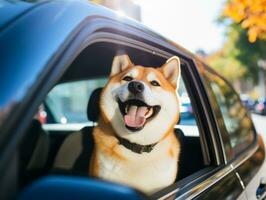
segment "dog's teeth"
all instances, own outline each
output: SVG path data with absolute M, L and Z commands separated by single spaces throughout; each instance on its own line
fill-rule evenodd
M 129 105 L 126 105 L 125 110 L 126 115 L 127 114 L 129 109 Z
M 151 108 L 147 108 L 147 110 L 145 114 L 145 116 L 149 114 L 147 113 L 149 113 Z
M 153 113 L 153 108 L 148 108 L 148 110 L 146 114 L 145 115 L 146 118 L 149 118 Z

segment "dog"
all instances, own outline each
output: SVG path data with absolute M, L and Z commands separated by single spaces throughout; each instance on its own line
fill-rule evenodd
M 100 117 L 98 121 L 98 125 L 93 129 L 93 136 L 95 144 L 89 168 L 89 174 L 96 177 L 128 185 L 138 189 L 148 194 L 153 193 L 173 183 L 177 177 L 180 148 L 180 143 L 174 133 L 174 127 L 178 121 L 180 116 L 179 106 L 180 102 L 177 90 L 180 77 L 180 61 L 178 57 L 171 57 L 165 64 L 158 68 L 134 65 L 127 54 L 121 54 L 114 57 L 109 81 L 103 89 L 100 96 Z

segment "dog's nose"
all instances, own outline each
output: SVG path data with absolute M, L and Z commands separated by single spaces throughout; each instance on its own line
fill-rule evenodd
M 142 93 L 144 89 L 144 87 L 143 83 L 136 81 L 131 81 L 128 85 L 128 89 L 131 93 L 135 94 Z

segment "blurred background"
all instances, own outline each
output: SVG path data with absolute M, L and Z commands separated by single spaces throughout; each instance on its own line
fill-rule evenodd
M 90 0 L 91 2 L 102 5 L 111 9 L 115 10 L 118 14 L 127 16 L 140 22 L 187 49 L 198 56 L 209 65 L 228 79 L 239 93 L 242 100 L 249 110 L 261 114 L 266 114 L 266 101 L 265 97 L 266 93 L 266 82 L 265 77 L 266 73 L 266 0 L 163 0 Z

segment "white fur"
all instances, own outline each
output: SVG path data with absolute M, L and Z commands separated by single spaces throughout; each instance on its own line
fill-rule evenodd
M 110 84 L 107 87 L 102 97 L 103 103 L 103 109 L 105 112 L 113 127 L 118 135 L 138 144 L 144 144 L 142 145 L 158 142 L 168 130 L 174 121 L 176 116 L 179 111 L 179 107 L 177 101 L 179 95 L 166 91 L 159 87 L 155 87 L 151 88 L 143 82 L 145 87 L 143 95 L 144 95 L 144 100 L 147 104 L 152 106 L 156 105 L 160 105 L 161 109 L 155 118 L 150 121 L 146 123 L 143 129 L 137 132 L 133 132 L 129 130 L 124 126 L 124 122 L 123 117 L 119 109 L 117 101 L 117 96 L 122 102 L 128 100 L 129 93 L 127 85 L 128 85 L 128 82 L 121 85 L 120 83 Z
M 128 56 L 126 55 L 118 55 L 120 56 L 115 56 L 113 60 L 111 72 L 111 74 L 109 75 L 113 76 L 117 74 L 118 73 L 119 73 L 127 68 L 127 67 L 132 66 L 132 64 Z
M 139 73 L 137 69 L 134 68 L 128 72 L 124 77 L 127 76 L 131 76 L 129 77 L 136 78 L 137 77 Z
M 164 75 L 169 82 L 177 88 L 179 87 L 180 71 L 180 61 L 178 57 L 177 56 L 173 56 L 167 60 L 166 64 L 162 66 L 163 72 Z
M 147 75 L 147 80 L 150 81 L 150 82 L 155 80 L 155 81 L 159 82 L 160 85 L 160 82 L 155 73 L 151 72 Z
M 126 83 L 120 87 L 117 88 L 113 90 L 112 95 L 114 99 L 118 98 L 123 102 L 124 102 L 129 99 L 130 99 L 130 93 L 128 89 L 128 86 L 129 82 Z M 138 82 L 143 82 L 144 88 L 143 95 L 145 103 L 146 103 L 151 106 L 154 106 L 159 104 L 160 102 L 158 98 L 156 98 L 151 90 L 147 85 L 145 82 L 139 81 Z
M 161 143 L 156 146 L 152 152 L 148 153 L 137 154 L 132 152 L 119 144 L 119 150 L 127 159 L 126 161 L 120 160 L 118 161 L 102 153 L 98 154 L 100 168 L 99 171 L 99 177 L 120 183 L 126 184 L 132 186 L 148 193 L 154 192 L 159 190 L 173 183 L 176 176 L 177 168 L 177 160 L 174 158 L 165 155 L 167 154 L 167 150 L 169 149 L 170 142 L 169 140 Z M 158 158 L 163 158 L 159 160 Z

